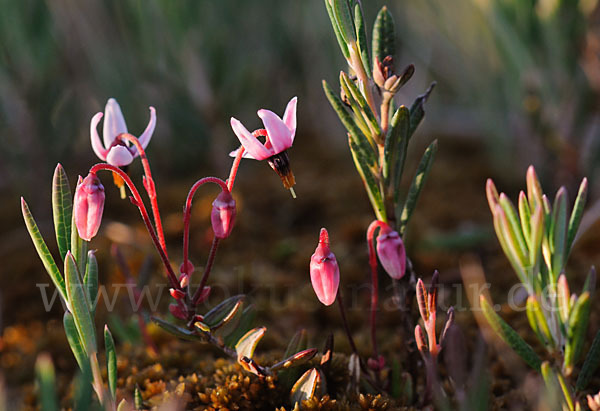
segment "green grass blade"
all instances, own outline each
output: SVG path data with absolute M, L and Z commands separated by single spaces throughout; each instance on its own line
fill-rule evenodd
M 107 374 L 109 390 L 112 396 L 113 400 L 116 400 L 117 372 L 117 357 L 115 345 L 114 340 L 110 331 L 107 325 L 105 325 L 104 332 L 105 350 L 106 354 L 107 366 Z
M 404 235 L 407 225 L 411 217 L 418 200 L 421 191 L 427 178 L 437 151 L 437 140 L 434 140 L 426 150 L 420 162 L 415 176 L 411 185 L 405 202 L 400 214 L 399 232 L 401 236 Z
M 29 233 L 38 254 L 42 262 L 52 281 L 58 290 L 63 300 L 67 302 L 67 296 L 65 282 L 46 244 L 43 239 L 36 223 L 25 200 L 21 197 L 21 205 L 23 217 Z
M 82 344 L 76 327 L 74 318 L 71 312 L 65 311 L 63 318 L 63 324 L 65 331 L 66 336 L 70 347 L 81 370 L 84 370 L 86 366 L 89 367 L 89 361 Z
M 362 11 L 362 8 L 358 2 L 355 6 L 354 14 L 355 18 L 354 20 L 355 24 L 356 32 L 357 43 L 365 71 L 370 79 L 372 77 L 371 70 L 371 64 L 370 60 L 368 47 L 367 43 L 366 28 Z
M 54 172 L 52 188 L 52 198 L 53 216 L 56 238 L 60 254 L 63 262 L 67 252 L 70 248 L 72 209 L 72 196 L 67 176 L 61 164 L 58 164 Z
M 577 233 L 580 222 L 583 215 L 583 211 L 587 198 L 588 189 L 588 185 L 587 178 L 584 178 L 580 186 L 571 215 L 569 221 L 567 237 L 566 254 L 569 254 Z
M 89 309 L 90 305 L 87 292 L 84 288 L 81 279 L 77 266 L 73 257 L 68 251 L 65 261 L 65 276 L 66 280 L 69 309 L 73 315 L 75 324 L 83 345 L 88 356 L 97 352 L 95 329 L 92 317 Z
M 389 55 L 393 56 L 395 53 L 395 30 L 393 17 L 385 5 L 383 6 L 377 15 L 373 29 L 372 40 L 372 45 L 373 59 L 382 62 L 385 57 Z
M 56 382 L 54 366 L 50 357 L 48 354 L 40 354 L 36 360 L 35 367 L 39 389 L 41 411 L 58 411 L 59 409 L 56 388 Z
M 98 291 L 98 265 L 97 260 L 95 256 L 95 251 L 92 250 L 88 251 L 86 269 L 85 274 L 83 281 L 84 287 L 88 294 L 88 300 L 90 304 L 90 313 L 94 316 L 96 308 Z
M 578 392 L 585 389 L 596 372 L 600 364 L 600 329 L 596 334 L 586 358 L 582 367 L 576 383 L 576 388 Z
M 518 334 L 515 330 L 508 325 L 494 310 L 484 296 L 481 296 L 480 299 L 482 311 L 488 322 L 497 335 L 506 343 L 532 368 L 540 372 L 541 361 L 530 345 L 525 342 Z

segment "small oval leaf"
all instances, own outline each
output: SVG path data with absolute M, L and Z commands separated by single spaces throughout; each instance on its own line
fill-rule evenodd
M 295 383 L 291 390 L 291 403 L 294 405 L 308 399 L 312 398 L 314 395 L 321 378 L 320 374 L 316 368 L 312 368 L 304 373 Z

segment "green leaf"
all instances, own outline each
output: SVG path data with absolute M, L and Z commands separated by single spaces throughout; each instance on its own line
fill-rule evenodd
M 54 172 L 52 188 L 52 201 L 54 225 L 56 237 L 61 259 L 64 260 L 67 252 L 70 248 L 71 225 L 72 213 L 72 196 L 67 176 L 61 164 L 58 164 Z
M 298 352 L 282 361 L 279 362 L 270 367 L 272 371 L 278 371 L 276 370 L 286 369 L 304 364 L 309 361 L 317 354 L 318 350 L 315 348 L 311 348 Z
M 368 196 L 370 202 L 378 220 L 383 221 L 387 221 L 386 212 L 383 197 L 383 188 L 379 186 L 379 181 L 378 177 L 374 175 L 370 168 L 368 167 L 367 162 L 361 154 L 362 152 L 350 137 L 349 142 L 350 149 L 355 166 L 364 183 Z
M 90 404 L 92 404 L 93 378 L 91 367 L 88 361 L 81 370 L 81 373 L 77 377 L 75 384 L 74 405 L 74 411 L 88 411 L 91 409 Z
M 437 151 L 437 140 L 434 140 L 426 150 L 418 166 L 417 171 L 409 189 L 408 194 L 400 215 L 399 232 L 402 237 L 419 198 L 420 193 L 427 178 Z
M 395 53 L 395 30 L 393 17 L 385 5 L 383 6 L 377 15 L 373 29 L 372 40 L 373 59 L 381 63 L 387 55 L 393 56 Z
M 181 339 L 191 341 L 200 341 L 204 338 L 194 332 L 184 328 L 175 325 L 161 319 L 157 317 L 151 317 L 151 320 L 156 323 L 159 327 Z
M 556 196 L 553 209 L 553 215 L 551 223 L 551 229 L 552 271 L 553 282 L 557 281 L 558 277 L 563 269 L 566 262 L 567 221 L 567 209 L 566 190 L 561 186 Z
M 529 240 L 529 261 L 530 267 L 536 267 L 538 263 L 540 256 L 543 237 L 545 225 L 545 214 L 541 206 L 538 206 L 535 210 L 532 217 L 531 222 L 531 236 Z
M 38 254 L 42 262 L 52 281 L 58 290 L 61 297 L 64 301 L 68 301 L 65 284 L 64 280 L 46 244 L 43 239 L 36 223 L 25 200 L 21 197 L 21 205 L 23 217 L 28 231 Z
M 233 319 L 235 315 L 241 307 L 243 303 L 244 295 L 236 295 L 225 300 L 216 306 L 204 315 L 203 323 L 210 327 L 211 331 L 218 329 L 228 322 Z
M 530 345 L 525 342 L 518 334 L 515 330 L 510 327 L 494 310 L 484 296 L 480 296 L 480 301 L 483 313 L 491 327 L 502 340 L 506 343 L 532 368 L 540 372 L 541 361 Z
M 581 183 L 569 221 L 568 228 L 566 250 L 566 254 L 569 254 L 577 233 L 578 228 L 583 214 L 583 210 L 586 202 L 588 190 L 588 185 L 587 178 L 584 178 Z
M 584 292 L 577 300 L 573 308 L 569 317 L 567 333 L 567 342 L 565 346 L 564 368 L 569 373 L 580 357 L 587 331 L 590 311 L 590 296 L 588 292 Z
M 288 344 L 287 348 L 284 354 L 284 357 L 289 357 L 293 355 L 293 353 L 298 352 L 307 348 L 308 342 L 308 337 L 307 333 L 305 329 L 300 329 L 302 330 L 297 331 L 292 338 Z
M 252 304 L 244 309 L 234 331 L 228 334 L 224 339 L 225 345 L 229 346 L 233 346 L 247 331 L 251 329 L 256 317 L 256 311 Z
M 539 302 L 535 295 L 530 295 L 527 300 L 527 315 L 531 326 L 538 335 L 538 337 L 543 345 L 547 347 L 550 346 L 555 347 L 555 342 Z
M 326 95 L 332 107 L 333 107 L 341 121 L 350 134 L 351 138 L 355 145 L 359 148 L 361 156 L 365 159 L 367 165 L 371 167 L 377 165 L 377 160 L 372 149 L 368 143 L 367 138 L 360 130 L 354 120 L 346 110 L 345 107 L 340 99 L 329 86 L 326 81 L 323 81 L 323 87 Z
M 351 8 L 347 0 L 333 0 L 333 10 L 339 27 L 340 33 L 342 37 L 346 44 L 349 44 L 356 41 L 356 31 L 354 25 Z
M 324 0 L 329 17 L 337 40 L 341 50 L 345 58 L 348 59 L 350 58 L 348 47 L 342 35 L 331 3 L 334 0 Z
M 533 211 L 538 205 L 543 206 L 543 192 L 537 175 L 533 166 L 529 166 L 526 176 L 527 195 L 530 203 L 530 207 Z
M 527 244 L 527 248 L 532 252 L 535 252 L 535 250 L 532 246 L 531 227 L 531 211 L 525 193 L 521 191 L 518 198 L 518 205 L 520 225 L 523 236 Z M 531 261 L 531 255 L 530 258 Z
M 71 246 L 70 250 L 75 261 L 77 265 L 79 273 L 84 273 L 86 268 L 87 250 L 88 246 L 88 242 L 80 238 L 79 234 L 77 230 L 74 218 L 76 217 L 74 212 L 72 218 L 71 242 Z
M 356 31 L 356 35 L 358 48 L 360 53 L 364 68 L 367 75 L 370 79 L 372 76 L 371 65 L 367 43 L 366 29 L 362 9 L 359 3 L 356 3 L 354 11 L 354 19 Z
M 88 300 L 90 304 L 90 313 L 94 316 L 96 308 L 97 303 L 96 299 L 98 294 L 98 266 L 97 261 L 94 250 L 89 250 L 87 257 L 87 262 L 84 279 L 83 280 L 84 287 L 88 294 Z
M 63 324 L 65 331 L 66 336 L 70 347 L 81 370 L 84 370 L 86 366 L 89 367 L 89 362 L 88 357 L 86 353 L 82 344 L 76 327 L 74 318 L 71 312 L 65 311 L 63 318 Z
M 262 338 L 266 331 L 266 327 L 257 327 L 247 332 L 236 344 L 235 349 L 239 359 L 244 358 L 252 359 L 256 347 L 258 343 Z
M 385 140 L 384 147 L 384 161 L 382 167 L 382 171 L 384 179 L 389 180 L 389 187 L 397 192 L 397 188 L 400 183 L 405 162 L 409 137 L 410 125 L 410 111 L 404 106 L 400 106 L 393 115 Z
M 37 358 L 35 365 L 35 367 L 39 389 L 40 403 L 42 411 L 50 411 L 59 410 L 56 388 L 56 382 L 54 366 L 50 357 L 48 354 L 40 354 Z
M 425 115 L 424 105 L 436 84 L 434 81 L 425 92 L 425 93 L 417 97 L 410 109 L 410 128 L 409 135 L 412 136 Z
M 97 352 L 95 329 L 92 317 L 89 309 L 90 305 L 87 292 L 83 287 L 78 269 L 72 254 L 68 252 L 65 258 L 65 273 L 69 312 L 70 310 L 73 315 L 74 321 L 83 346 L 88 356 Z
M 365 98 L 354 82 L 348 76 L 345 72 L 341 71 L 340 74 L 340 83 L 347 96 L 352 98 L 357 103 L 351 105 L 354 111 L 356 106 L 355 114 L 364 118 L 365 123 L 369 128 L 374 137 L 381 135 L 381 130 L 379 124 Z
M 508 229 L 510 233 L 510 237 L 514 242 L 514 246 L 518 248 L 522 263 L 524 268 L 526 267 L 529 260 L 528 255 L 528 249 L 517 213 L 512 203 L 504 193 L 501 193 L 499 199 L 499 203 L 506 215 L 507 223 L 506 229 Z
M 134 393 L 134 400 L 135 406 L 137 410 L 140 410 L 144 408 L 143 403 L 143 398 L 140 391 L 139 386 L 136 385 L 136 387 Z
M 107 325 L 105 325 L 104 332 L 105 349 L 106 353 L 107 369 L 107 374 L 109 390 L 112 396 L 113 400 L 116 400 L 117 372 L 117 357 L 115 345 L 114 340 L 110 331 Z
M 548 392 L 547 401 L 551 401 L 549 405 L 558 404 L 562 404 L 555 409 L 571 409 L 573 408 L 564 407 L 567 405 L 564 397 L 559 383 L 559 379 L 556 372 L 553 370 L 548 361 L 544 361 L 541 366 L 541 372 L 546 388 Z
M 501 205 L 497 205 L 494 214 L 494 224 L 497 236 L 501 243 L 506 255 L 513 265 L 522 282 L 529 285 L 529 279 L 526 278 L 525 270 L 528 264 L 528 261 L 526 257 L 522 252 L 523 251 L 519 246 L 518 241 L 510 223 L 509 219 Z
M 592 377 L 596 372 L 600 364 L 600 329 L 596 334 L 586 358 L 582 367 L 576 383 L 576 387 L 577 391 L 581 391 L 585 389 L 589 383 Z
M 295 405 L 311 398 L 315 395 L 317 387 L 321 380 L 320 374 L 316 368 L 312 368 L 304 373 L 296 382 L 292 388 L 291 393 L 291 397 L 290 399 L 292 404 Z

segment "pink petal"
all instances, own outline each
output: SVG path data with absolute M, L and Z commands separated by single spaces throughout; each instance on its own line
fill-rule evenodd
M 134 157 L 126 146 L 120 145 L 116 145 L 111 148 L 108 153 L 106 161 L 110 164 L 118 167 L 122 167 L 130 164 Z
M 297 124 L 296 118 L 297 104 L 297 97 L 293 97 L 289 102 L 284 113 L 283 120 L 286 125 L 291 133 L 291 139 L 293 143 L 295 135 Z
M 104 146 L 109 149 L 115 139 L 119 134 L 128 132 L 122 112 L 118 103 L 114 98 L 110 98 L 105 107 L 105 115 L 103 127 L 103 132 Z
M 95 153 L 101 160 L 105 161 L 108 150 L 103 147 L 98 134 L 97 126 L 104 113 L 99 112 L 94 115 L 91 121 L 90 126 L 90 131 L 91 141 L 92 147 Z
M 139 138 L 138 138 L 140 143 L 145 150 L 153 134 L 155 128 L 156 122 L 156 111 L 154 107 L 149 107 L 150 111 L 150 119 L 148 124 L 146 128 Z M 136 157 L 137 155 L 140 153 L 136 153 Z
M 242 158 L 255 159 L 247 150 L 245 150 L 242 156 Z M 230 151 L 229 156 L 234 157 L 236 157 L 241 147 L 231 152 Z
M 292 141 L 290 130 L 287 126 L 276 114 L 269 110 L 260 109 L 257 114 L 262 120 L 273 148 L 273 154 L 277 154 L 291 147 Z
M 232 117 L 230 121 L 232 129 L 238 138 L 240 142 L 248 153 L 253 158 L 257 160 L 263 160 L 272 156 L 274 153 L 269 152 L 258 139 L 251 134 L 242 124 L 240 121 Z

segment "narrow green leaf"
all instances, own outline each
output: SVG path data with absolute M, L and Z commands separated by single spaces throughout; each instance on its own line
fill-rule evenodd
M 340 33 L 342 37 L 346 44 L 349 44 L 356 41 L 356 32 L 352 15 L 352 12 L 347 0 L 333 0 L 333 9 L 339 27 Z
M 313 368 L 304 373 L 297 381 L 292 388 L 291 393 L 291 403 L 295 405 L 311 398 L 315 395 L 315 392 L 319 383 L 320 383 L 321 378 L 320 374 L 317 369 Z
M 88 357 L 82 344 L 76 327 L 74 318 L 71 312 L 65 311 L 63 318 L 63 323 L 65 331 L 66 336 L 70 347 L 81 370 L 85 370 L 86 364 L 89 368 L 89 362 Z
M 437 140 L 434 140 L 426 150 L 418 166 L 415 176 L 411 185 L 405 202 L 400 214 L 399 232 L 401 236 L 403 236 L 407 225 L 411 217 L 418 200 L 420 193 L 427 178 L 437 151 Z
M 211 328 L 211 330 L 216 330 L 232 319 L 241 307 L 245 296 L 243 295 L 236 295 L 225 300 L 206 313 L 202 322 Z
M 317 354 L 318 350 L 315 348 L 311 348 L 298 352 L 282 361 L 279 362 L 270 367 L 272 371 L 278 371 L 276 370 L 286 369 L 304 364 L 309 361 Z
M 72 210 L 72 196 L 67 176 L 61 164 L 58 164 L 54 172 L 52 188 L 52 196 L 53 216 L 56 238 L 60 254 L 63 262 L 70 245 Z
M 556 407 L 557 410 L 561 409 L 565 409 L 564 406 L 566 404 L 560 388 L 558 378 L 555 372 L 550 365 L 548 361 L 544 361 L 541 366 L 541 372 L 544 382 L 546 389 L 548 392 L 547 399 L 550 403 L 549 405 L 561 405 Z
M 25 200 L 21 197 L 21 205 L 23 217 L 29 233 L 38 254 L 42 262 L 52 281 L 58 290 L 61 297 L 64 301 L 68 301 L 65 284 L 64 280 L 46 244 L 43 239 L 36 223 Z
M 578 228 L 583 214 L 583 210 L 587 199 L 588 185 L 587 178 L 584 178 L 581 183 L 569 221 L 567 239 L 566 250 L 566 254 L 569 254 L 577 233 Z
M 74 259 L 69 251 L 65 258 L 65 275 L 69 310 L 73 315 L 74 321 L 83 346 L 88 356 L 97 352 L 97 348 L 94 323 L 89 309 L 90 305 L 87 292 L 84 288 L 81 279 L 81 275 L 78 273 L 78 269 Z
M 536 250 L 532 247 L 531 226 L 531 211 L 525 194 L 522 190 L 519 194 L 518 203 L 519 216 L 521 229 L 528 248 L 530 252 Z
M 109 390 L 112 396 L 113 400 L 116 400 L 117 372 L 117 357 L 115 345 L 114 340 L 110 331 L 107 325 L 105 325 L 104 332 L 104 337 L 105 347 L 107 366 L 107 374 Z
M 156 323 L 159 327 L 181 339 L 191 341 L 199 341 L 203 339 L 202 337 L 194 332 L 189 330 L 172 324 L 157 317 L 151 317 L 151 320 Z
M 528 264 L 528 260 L 521 247 L 517 238 L 517 233 L 514 232 L 508 216 L 507 215 L 504 208 L 499 204 L 497 207 L 496 212 L 494 216 L 497 217 L 499 225 L 503 238 L 507 245 L 512 258 L 516 261 L 519 266 L 521 271 L 524 273 Z
M 372 78 L 371 69 L 372 71 L 367 42 L 366 29 L 364 18 L 361 7 L 358 2 L 355 6 L 354 12 L 357 43 L 358 47 L 364 67 L 366 73 L 369 78 Z
M 544 222 L 545 214 L 541 206 L 538 206 L 535 210 L 532 217 L 531 222 L 531 236 L 529 242 L 530 251 L 529 252 L 529 261 L 530 267 L 536 267 L 539 261 L 545 225 L 545 220 Z
M 544 346 L 549 347 L 547 346 L 555 347 L 555 342 L 539 302 L 534 295 L 530 295 L 527 300 L 527 314 L 530 324 L 535 323 L 534 330 L 537 332 L 541 342 Z
M 587 331 L 590 311 L 590 299 L 589 293 L 584 292 L 577 300 L 571 312 L 568 323 L 567 336 L 567 342 L 565 346 L 564 368 L 569 373 L 580 357 Z
M 559 319 L 563 325 L 568 323 L 570 312 L 570 301 L 571 295 L 569 287 L 564 272 L 558 277 L 557 288 L 557 298 L 556 298 L 558 309 Z M 566 335 L 566 333 L 563 334 Z
M 131 409 L 126 399 L 124 397 L 119 403 L 117 407 L 117 411 L 130 411 Z
M 44 411 L 58 411 L 59 409 L 56 388 L 56 382 L 54 366 L 50 357 L 48 354 L 40 354 L 37 358 L 35 367 L 39 390 L 41 410 Z
M 404 167 L 406 156 L 409 137 L 410 123 L 410 111 L 404 106 L 400 106 L 393 115 L 386 137 L 384 145 L 384 160 L 382 168 L 384 179 L 389 180 L 390 187 L 397 191 L 397 188 L 400 183 Z
M 480 300 L 482 311 L 488 322 L 497 335 L 506 343 L 531 367 L 539 372 L 540 371 L 541 361 L 530 345 L 525 342 L 518 334 L 515 330 L 510 327 L 494 310 L 484 296 L 480 296 Z
M 373 151 L 369 145 L 366 137 L 360 130 L 350 115 L 346 110 L 342 102 L 329 86 L 326 81 L 323 81 L 323 88 L 330 103 L 338 115 L 341 121 L 350 134 L 353 142 L 360 150 L 361 155 L 366 161 L 369 167 L 377 165 L 377 160 Z
M 551 230 L 552 240 L 551 244 L 552 256 L 552 270 L 553 282 L 555 282 L 562 271 L 566 262 L 567 220 L 567 208 L 566 191 L 563 186 L 557 193 L 553 209 L 553 215 L 551 225 Z
M 266 327 L 259 327 L 251 330 L 246 333 L 236 344 L 235 349 L 237 354 L 240 359 L 245 357 L 249 359 L 253 359 L 254 352 L 257 345 L 264 335 L 266 331 Z
M 530 207 L 533 211 L 538 205 L 542 205 L 543 201 L 543 192 L 537 175 L 533 166 L 529 166 L 526 176 L 527 195 L 530 203 Z
M 377 15 L 373 29 L 372 40 L 372 46 L 373 58 L 375 61 L 382 62 L 385 57 L 394 55 L 396 50 L 395 45 L 395 30 L 393 17 L 385 5 L 383 6 Z
M 577 391 L 581 391 L 585 389 L 589 383 L 592 377 L 596 372 L 600 364 L 600 329 L 596 334 L 586 358 L 582 367 L 576 383 L 576 387 Z
M 334 32 L 336 38 L 343 54 L 346 59 L 350 58 L 348 47 L 341 33 L 340 28 L 338 24 L 337 19 L 333 10 L 332 4 L 331 4 L 333 0 L 324 0 L 326 7 Z
M 375 137 L 381 135 L 381 130 L 379 124 L 365 98 L 354 82 L 348 76 L 345 72 L 341 71 L 340 74 L 340 83 L 346 94 L 353 98 L 358 106 L 357 110 L 364 119 L 365 122 Z M 355 105 L 351 104 L 353 111 Z
M 136 409 L 136 410 L 140 410 L 144 408 L 143 402 L 143 398 L 141 392 L 138 385 L 137 387 L 137 384 L 134 393 L 134 401 Z
M 90 404 L 92 404 L 93 386 L 93 377 L 90 362 L 86 362 L 80 373 L 77 377 L 75 384 L 74 405 L 74 411 L 88 411 L 91 409 Z
M 364 183 L 368 196 L 370 202 L 378 220 L 383 221 L 387 221 L 386 212 L 383 199 L 383 189 L 379 184 L 378 179 L 372 172 L 363 156 L 361 155 L 362 151 L 357 147 L 352 138 L 349 138 L 349 143 L 350 149 L 355 166 Z
M 241 318 L 236 325 L 235 330 L 228 334 L 224 339 L 225 345 L 229 346 L 233 346 L 243 335 L 251 329 L 255 321 L 256 315 L 256 311 L 253 305 L 249 305 L 251 306 L 246 307 L 241 314 Z
M 297 331 L 292 338 L 288 344 L 287 348 L 284 354 L 284 357 L 287 358 L 293 355 L 293 353 L 301 351 L 307 348 L 308 342 L 308 337 L 307 333 L 305 329 L 300 329 L 302 330 Z
M 433 82 L 426 91 L 415 100 L 412 105 L 410 109 L 410 128 L 409 135 L 412 136 L 425 115 L 424 105 L 436 84 L 436 82 Z
M 79 234 L 77 230 L 76 225 L 74 220 L 75 214 L 73 213 L 72 219 L 71 242 L 71 246 L 70 250 L 75 261 L 77 265 L 79 273 L 84 273 L 86 266 L 87 254 L 88 242 L 80 238 Z
M 528 249 L 516 210 L 512 203 L 504 193 L 501 193 L 499 199 L 499 203 L 505 213 L 508 223 L 506 227 L 510 233 L 510 237 L 514 242 L 514 246 L 518 248 L 520 257 L 521 256 L 525 268 L 529 260 L 528 255 Z
M 528 279 L 526 274 L 514 248 L 508 241 L 506 237 L 502 215 L 504 212 L 498 203 L 493 212 L 493 222 L 495 231 L 502 249 L 509 261 L 520 281 L 530 287 L 532 286 L 530 279 Z
M 96 299 L 98 294 L 98 266 L 97 261 L 94 250 L 89 250 L 87 257 L 87 262 L 84 279 L 83 280 L 84 287 L 88 294 L 88 300 L 90 304 L 90 313 L 94 316 L 96 308 L 97 303 Z

